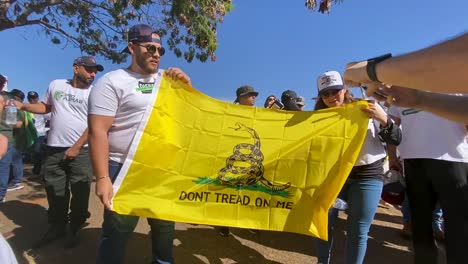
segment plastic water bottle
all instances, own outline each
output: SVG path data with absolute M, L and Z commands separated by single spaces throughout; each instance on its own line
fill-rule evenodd
M 14 99 L 10 99 L 7 104 L 4 111 L 5 111 L 5 124 L 9 126 L 15 126 L 17 122 L 17 108 L 14 103 Z
M 339 198 L 337 198 L 334 203 L 333 206 L 333 208 L 340 210 L 346 210 L 348 207 L 347 202 Z

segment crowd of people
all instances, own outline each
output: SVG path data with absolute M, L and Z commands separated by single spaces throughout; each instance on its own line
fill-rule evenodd
M 466 70 L 468 34 L 459 37 L 412 54 L 396 57 L 388 55 L 349 64 L 343 77 L 336 71 L 328 71 L 317 77 L 317 93 L 314 110 L 337 107 L 357 101 L 348 88 L 366 86 L 368 95 L 373 95 L 376 100 L 368 100 L 368 106 L 361 111 L 369 117 L 367 134 L 359 156 L 338 197 L 346 203 L 346 263 L 363 263 L 366 253 L 368 234 L 384 189 L 384 163 L 388 158 L 390 168 L 404 175 L 406 190 L 406 202 L 402 205 L 405 221 L 404 234 L 413 238 L 415 263 L 437 263 L 436 238 L 445 242 L 448 263 L 467 263 L 464 250 L 468 241 L 468 148 L 466 124 L 466 97 L 433 92 L 455 92 L 466 93 L 468 89 L 459 82 L 453 82 L 453 74 L 437 79 L 445 70 L 442 66 L 428 73 L 409 77 L 404 71 L 413 73 L 422 68 L 430 56 L 437 52 L 440 65 L 448 65 L 443 56 L 452 62 L 456 56 L 452 49 L 463 47 L 465 58 L 463 70 Z M 137 128 L 150 102 L 151 94 L 157 92 L 163 75 L 191 85 L 190 77 L 179 68 L 158 69 L 164 52 L 158 32 L 146 24 L 131 26 L 128 33 L 128 44 L 124 51 L 131 56 L 131 66 L 106 73 L 94 83 L 95 76 L 105 68 L 90 56 L 82 56 L 73 61 L 73 78 L 55 80 L 51 82 L 43 99 L 34 91 L 27 92 L 28 103 L 24 103 L 25 94 L 17 88 L 7 92 L 7 77 L 0 75 L 1 86 L 0 107 L 3 113 L 12 105 L 17 108 L 15 124 L 0 123 L 0 203 L 7 202 L 7 192 L 22 189 L 23 159 L 27 152 L 34 166 L 33 173 L 42 175 L 48 202 L 48 227 L 33 247 L 38 248 L 65 236 L 65 247 L 71 248 L 79 244 L 79 234 L 89 216 L 88 205 L 93 174 L 96 182 L 96 194 L 104 206 L 104 218 L 97 263 L 122 263 L 127 243 L 137 224 L 138 217 L 118 214 L 112 210 L 113 184 L 125 160 Z M 153 263 L 166 264 L 173 263 L 174 222 L 157 219 L 147 219 L 151 229 Z M 304 111 L 305 99 L 291 90 L 285 90 L 278 99 L 275 95 L 267 96 L 263 107 L 293 111 Z M 339 208 L 329 209 L 329 241 L 318 240 L 316 246 L 319 263 L 329 263 L 333 257 L 332 250 L 334 225 Z M 248 84 L 237 88 L 235 104 L 253 107 L 260 93 Z M 219 227 L 221 236 L 229 236 L 229 227 Z M 452 104 L 452 109 L 445 109 L 436 100 Z M 450 69 L 461 73 L 458 65 L 450 65 Z M 379 104 L 377 100 L 384 100 L 387 104 Z

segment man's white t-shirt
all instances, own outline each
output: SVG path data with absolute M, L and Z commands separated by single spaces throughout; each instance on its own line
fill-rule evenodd
M 108 116 L 115 116 L 114 121 L 108 133 L 109 149 L 109 158 L 115 162 L 123 163 L 127 155 L 133 139 L 136 133 L 138 126 L 141 121 L 148 106 L 153 93 L 158 93 L 163 71 L 148 75 L 143 75 L 124 69 L 120 69 L 106 74 L 97 81 L 91 93 L 89 100 L 89 114 Z
M 76 88 L 72 86 L 69 80 L 62 79 L 64 80 L 55 80 L 51 82 L 44 98 L 44 103 L 51 106 L 51 112 L 50 129 L 47 141 L 47 146 L 60 147 L 71 147 L 80 138 L 87 127 L 87 121 L 88 99 L 91 88 L 91 86 L 85 89 L 83 88 Z
M 414 159 L 421 158 L 442 160 L 468 163 L 468 144 L 466 140 L 467 131 L 464 124 L 457 123 L 430 113 L 414 109 L 391 106 L 388 113 L 400 119 L 402 132 L 402 141 L 398 147 L 401 159 Z

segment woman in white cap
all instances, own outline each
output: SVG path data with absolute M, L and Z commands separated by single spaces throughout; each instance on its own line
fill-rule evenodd
M 398 145 L 401 140 L 401 131 L 393 122 L 379 105 L 371 101 L 368 108 L 363 108 L 362 111 L 369 116 L 369 123 L 366 137 L 357 160 L 338 197 L 347 202 L 347 223 L 346 228 L 347 234 L 345 263 L 362 263 L 366 253 L 368 233 L 380 200 L 383 184 L 383 163 L 386 156 L 386 150 L 381 140 L 393 145 Z M 341 106 L 356 101 L 344 86 L 341 76 L 337 71 L 328 71 L 318 77 L 318 95 L 315 110 Z M 338 215 L 338 209 L 332 207 L 329 211 L 329 241 L 318 240 L 318 263 L 330 263 L 330 258 L 333 239 L 333 227 Z

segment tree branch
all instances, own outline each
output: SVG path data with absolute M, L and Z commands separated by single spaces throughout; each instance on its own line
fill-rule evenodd
M 34 12 L 37 12 L 47 7 L 52 6 L 63 4 L 64 0 L 48 0 L 50 1 L 45 1 L 34 5 L 34 4 L 27 6 L 23 13 L 16 18 L 15 25 L 22 26 L 26 22 L 29 15 Z
M 69 34 L 60 28 L 49 24 L 41 20 L 30 20 L 24 25 L 40 25 L 47 28 L 59 33 L 68 39 L 72 40 L 73 41 L 77 44 L 81 43 L 80 42 L 79 39 L 74 36 Z

